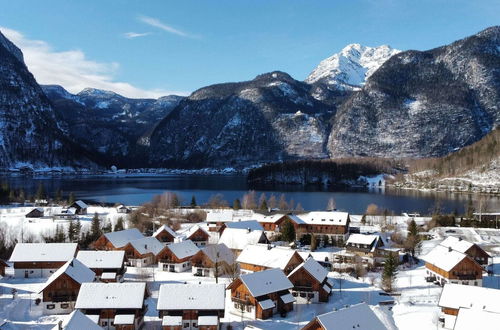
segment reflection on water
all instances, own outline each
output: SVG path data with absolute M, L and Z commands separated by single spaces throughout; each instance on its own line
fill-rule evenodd
M 206 202 L 212 195 L 220 193 L 231 203 L 237 198 L 241 197 L 249 189 L 244 176 L 216 175 L 171 175 L 169 176 L 135 177 L 116 178 L 112 177 L 50 177 L 42 178 L 20 177 L 3 177 L 0 181 L 6 181 L 15 188 L 23 188 L 26 192 L 33 194 L 40 183 L 44 184 L 47 191 L 53 196 L 58 189 L 62 189 L 65 193 L 74 192 L 77 198 L 90 199 L 101 202 L 117 202 L 133 205 L 138 205 L 150 200 L 155 195 L 167 191 L 176 192 L 186 204 L 190 202 L 192 194 L 200 204 Z M 373 203 L 382 208 L 386 208 L 397 213 L 406 212 L 417 212 L 426 214 L 438 201 L 445 212 L 462 212 L 469 198 L 477 200 L 480 196 L 447 192 L 425 192 L 412 190 L 372 189 L 325 190 L 322 186 L 281 186 L 264 187 L 256 190 L 259 196 L 263 191 L 268 197 L 272 194 L 278 195 L 285 193 L 288 200 L 293 199 L 296 205 L 299 201 L 305 210 L 321 210 L 325 208 L 330 197 L 334 197 L 338 209 L 357 214 L 363 213 L 366 209 L 367 205 Z M 486 196 L 483 204 L 491 210 L 500 210 L 500 198 L 496 196 Z

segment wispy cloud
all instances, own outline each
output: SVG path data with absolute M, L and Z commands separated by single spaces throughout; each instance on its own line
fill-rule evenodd
M 151 34 L 150 32 L 141 33 L 133 32 L 127 32 L 122 35 L 126 38 L 131 39 L 142 37 L 143 37 L 147 36 Z
M 125 82 L 115 81 L 115 76 L 120 66 L 117 62 L 105 63 L 99 62 L 88 59 L 82 50 L 55 51 L 47 42 L 39 40 L 33 40 L 24 36 L 21 32 L 3 27 L 0 27 L 4 35 L 23 51 L 25 61 L 29 69 L 40 84 L 56 84 L 61 85 L 69 91 L 73 93 L 77 93 L 86 87 L 90 87 L 112 91 L 128 97 L 137 98 L 155 98 L 162 96 L 171 94 L 186 95 L 186 92 L 174 91 L 159 89 L 155 89 L 147 90 L 136 87 L 129 83 Z
M 147 16 L 139 16 L 139 20 L 144 23 L 150 25 L 150 26 L 158 28 L 169 33 L 184 37 L 191 38 L 196 38 L 197 36 L 188 33 L 180 30 L 166 24 L 159 20 L 159 19 Z

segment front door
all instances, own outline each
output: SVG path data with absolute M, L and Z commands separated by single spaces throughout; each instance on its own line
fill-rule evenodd
M 25 278 L 28 278 L 29 276 L 28 270 L 25 270 L 24 275 Z

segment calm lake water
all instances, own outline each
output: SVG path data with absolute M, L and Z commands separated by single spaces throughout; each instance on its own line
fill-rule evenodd
M 39 178 L 23 177 L 2 177 L 0 181 L 7 182 L 15 188 L 23 188 L 32 195 L 40 183 L 44 184 L 47 191 L 53 196 L 58 189 L 62 189 L 65 195 L 74 191 L 76 198 L 93 200 L 101 202 L 122 203 L 129 205 L 139 205 L 152 199 L 154 195 L 169 191 L 176 192 L 187 205 L 190 201 L 193 194 L 199 204 L 205 203 L 212 195 L 220 193 L 231 204 L 236 198 L 240 198 L 251 188 L 247 184 L 244 176 L 234 175 L 171 175 L 167 176 L 131 177 L 50 177 Z M 382 208 L 386 208 L 397 213 L 406 212 L 418 212 L 426 215 L 438 200 L 444 211 L 451 212 L 456 210 L 461 213 L 469 198 L 477 200 L 480 196 L 464 194 L 437 192 L 425 192 L 405 190 L 360 189 L 338 190 L 327 190 L 317 186 L 306 187 L 296 186 L 275 186 L 256 189 L 258 198 L 263 191 L 268 196 L 274 193 L 278 199 L 283 192 L 289 201 L 292 197 L 296 205 L 299 201 L 305 210 L 324 210 L 330 197 L 334 197 L 338 209 L 357 214 L 363 213 L 368 205 L 373 203 Z M 489 196 L 483 204 L 488 204 L 490 210 L 500 210 L 500 197 Z

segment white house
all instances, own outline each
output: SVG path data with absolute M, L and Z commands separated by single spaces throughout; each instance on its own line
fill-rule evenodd
M 17 243 L 12 253 L 10 260 L 14 265 L 14 277 L 18 278 L 49 277 L 54 273 L 68 261 L 74 258 L 77 250 L 77 243 Z

